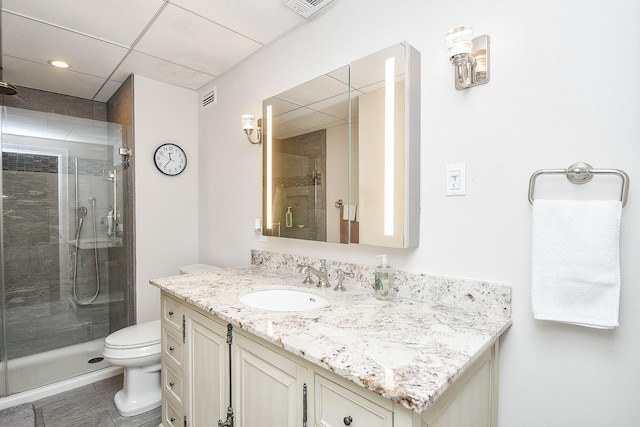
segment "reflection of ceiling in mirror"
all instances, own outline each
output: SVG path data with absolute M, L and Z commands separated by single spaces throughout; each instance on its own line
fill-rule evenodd
M 385 49 L 381 50 L 341 68 L 290 89 L 264 101 L 264 105 L 273 105 L 273 138 L 284 139 L 319 130 L 345 125 L 349 122 L 349 78 L 351 85 L 351 123 L 358 122 L 358 96 L 385 87 L 385 60 L 395 57 L 395 81 L 400 82 L 405 80 L 405 45 L 400 43 Z
M 273 137 L 277 139 L 283 139 L 318 130 L 330 128 L 347 124 L 349 115 L 348 106 L 348 67 L 344 67 L 333 72 L 319 77 L 282 93 L 265 101 L 265 105 L 269 104 L 273 105 Z

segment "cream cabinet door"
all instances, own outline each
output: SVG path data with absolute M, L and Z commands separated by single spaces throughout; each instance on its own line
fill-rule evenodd
M 225 326 L 188 308 L 185 313 L 186 319 L 186 329 L 187 375 L 185 387 L 187 391 L 186 405 L 187 423 L 188 427 L 209 427 L 217 425 L 219 419 L 225 421 L 227 408 L 229 404 L 228 345 L 226 341 L 227 330 Z
M 280 427 L 299 427 L 305 425 L 312 426 L 311 422 L 303 424 L 305 417 L 305 379 L 307 375 L 306 368 L 242 335 L 234 333 L 232 352 L 234 399 L 234 408 L 238 408 L 235 420 L 237 427 L 275 426 Z

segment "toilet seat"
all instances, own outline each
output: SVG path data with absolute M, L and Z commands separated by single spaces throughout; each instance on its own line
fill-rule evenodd
M 117 359 L 127 359 L 143 357 L 161 353 L 161 332 L 160 319 L 135 325 L 124 328 L 109 335 L 105 340 L 103 355 L 108 358 Z

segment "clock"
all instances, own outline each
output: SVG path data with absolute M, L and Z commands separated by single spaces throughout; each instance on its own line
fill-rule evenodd
M 176 176 L 185 170 L 187 163 L 186 155 L 183 149 L 174 143 L 164 143 L 157 148 L 154 154 L 154 162 L 159 171 L 168 176 Z

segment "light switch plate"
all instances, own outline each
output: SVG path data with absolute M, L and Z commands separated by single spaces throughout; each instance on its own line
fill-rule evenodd
M 447 164 L 446 171 L 446 196 L 462 196 L 466 195 L 466 167 L 465 163 L 457 163 L 455 164 Z

